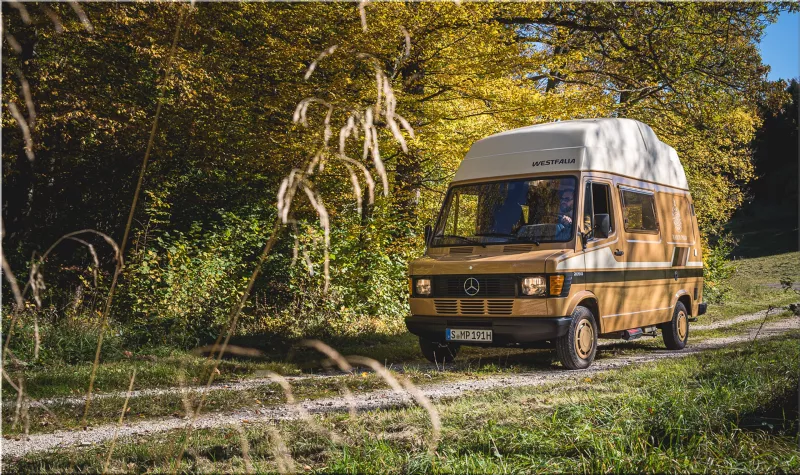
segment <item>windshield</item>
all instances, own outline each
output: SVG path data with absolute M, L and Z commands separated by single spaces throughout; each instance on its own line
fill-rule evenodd
M 481 245 L 520 242 L 566 242 L 572 239 L 574 225 L 576 179 L 572 177 L 512 180 L 497 182 L 456 186 L 450 189 L 438 221 L 431 245 L 436 246 Z

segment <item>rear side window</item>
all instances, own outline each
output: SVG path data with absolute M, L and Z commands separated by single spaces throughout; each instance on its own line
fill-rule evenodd
M 651 193 L 626 189 L 621 189 L 623 212 L 625 230 L 629 232 L 638 232 L 651 233 L 658 232 L 658 223 L 655 210 L 654 195 Z

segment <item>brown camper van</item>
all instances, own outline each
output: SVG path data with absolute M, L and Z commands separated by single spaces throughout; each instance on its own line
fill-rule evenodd
M 683 349 L 688 339 L 690 321 L 707 310 L 702 300 L 703 278 L 699 231 L 685 175 L 674 149 L 660 141 L 649 126 L 629 119 L 599 119 L 560 122 L 512 130 L 477 141 L 464 159 L 448 191 L 435 226 L 426 228 L 427 253 L 410 264 L 410 317 L 405 321 L 409 330 L 418 336 L 423 354 L 431 361 L 453 361 L 461 345 L 529 347 L 555 347 L 562 365 L 573 370 L 588 367 L 596 355 L 598 338 L 634 338 L 661 333 L 668 349 Z

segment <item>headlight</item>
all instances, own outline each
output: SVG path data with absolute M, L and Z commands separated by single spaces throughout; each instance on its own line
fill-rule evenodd
M 529 296 L 546 296 L 546 279 L 542 276 L 533 276 L 531 277 L 525 277 L 522 281 L 522 294 Z
M 416 293 L 418 295 L 431 295 L 431 279 L 417 279 L 415 287 Z

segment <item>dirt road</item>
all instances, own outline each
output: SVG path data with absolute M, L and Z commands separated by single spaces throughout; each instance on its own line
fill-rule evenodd
M 472 391 L 485 391 L 500 388 L 531 386 L 586 377 L 592 374 L 616 369 L 633 364 L 649 362 L 667 358 L 676 358 L 752 340 L 757 330 L 750 329 L 737 336 L 711 339 L 694 344 L 679 352 L 656 350 L 643 355 L 613 357 L 597 361 L 589 369 L 577 371 L 556 370 L 550 369 L 508 375 L 435 384 L 421 387 L 423 394 L 433 400 L 449 399 Z M 58 431 L 53 433 L 32 435 L 22 440 L 3 439 L 2 450 L 4 458 L 17 457 L 30 453 L 50 450 L 61 447 L 94 445 L 105 442 L 114 436 L 116 425 L 109 424 L 82 431 Z M 410 395 L 389 390 L 381 390 L 356 395 L 349 401 L 341 396 L 302 402 L 301 407 L 310 414 L 348 411 L 352 407 L 359 411 L 406 406 L 414 403 Z M 280 405 L 268 408 L 248 408 L 229 413 L 212 413 L 201 415 L 194 424 L 195 428 L 211 428 L 237 424 L 297 419 L 301 414 L 297 407 L 290 405 Z M 128 423 L 119 428 L 118 438 L 141 436 L 183 428 L 188 424 L 187 420 L 175 418 Z M 794 329 L 800 329 L 800 319 L 792 318 L 769 323 L 762 328 L 759 339 L 770 338 Z

